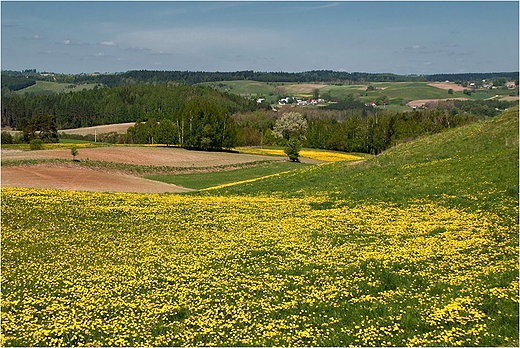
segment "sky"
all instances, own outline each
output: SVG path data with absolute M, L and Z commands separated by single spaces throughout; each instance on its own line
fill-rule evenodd
M 1 70 L 35 69 L 40 72 L 71 73 L 107 73 L 144 70 L 237 71 L 243 70 L 296 72 L 315 70 L 407 74 L 519 71 L 519 2 L 449 1 L 438 2 L 408 1 L 404 2 L 368 1 L 315 2 L 305 1 L 278 2 L 274 1 L 208 1 L 147 2 L 127 1 L 61 1 L 55 2 L 1 1 Z

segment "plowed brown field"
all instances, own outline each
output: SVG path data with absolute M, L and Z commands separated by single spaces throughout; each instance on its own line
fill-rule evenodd
M 91 191 L 158 193 L 167 192 L 185 192 L 191 190 L 177 186 L 145 179 L 117 172 L 109 172 L 105 170 L 96 170 L 73 165 L 70 150 L 66 149 L 54 150 L 24 151 L 2 150 L 2 160 L 47 159 L 71 159 L 71 165 L 60 163 L 46 163 L 33 165 L 13 166 L 3 166 L 1 174 L 2 186 Z M 191 151 L 177 148 L 145 147 L 114 147 L 80 148 L 76 159 L 140 165 L 165 166 L 190 169 L 198 171 L 211 167 L 251 163 L 263 160 L 287 160 L 283 157 L 263 156 L 232 153 Z
M 178 186 L 126 175 L 96 171 L 84 168 L 78 168 L 34 166 L 24 167 L 18 166 L 16 167 L 8 167 L 2 168 L 1 176 L 2 180 L 2 186 L 65 190 L 82 191 L 121 192 L 146 193 L 186 192 L 192 190 Z
M 79 153 L 76 159 L 83 160 L 102 161 L 131 164 L 144 165 L 182 167 L 206 167 L 247 163 L 268 159 L 269 160 L 286 160 L 282 157 L 264 156 L 222 152 L 212 152 L 192 151 L 178 148 L 166 147 L 141 147 L 111 146 L 109 147 L 85 148 L 78 148 Z M 2 160 L 45 159 L 72 159 L 70 149 L 58 149 L 56 150 L 24 151 L 2 151 Z

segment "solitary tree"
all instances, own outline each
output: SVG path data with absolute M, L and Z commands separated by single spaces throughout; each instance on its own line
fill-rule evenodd
M 288 156 L 290 161 L 297 162 L 299 162 L 299 152 L 301 149 L 301 143 L 299 138 L 295 136 L 294 136 L 292 137 L 291 137 L 284 151 L 287 155 Z
M 279 140 L 283 140 L 287 145 L 285 151 L 291 161 L 298 161 L 299 152 L 301 148 L 301 142 L 306 139 L 305 135 L 308 126 L 307 121 L 300 113 L 294 112 L 290 112 L 288 113 L 284 113 L 281 118 L 277 120 L 273 130 L 273 136 Z
M 79 153 L 77 148 L 76 146 L 72 146 L 71 149 L 71 154 L 73 157 L 73 161 L 76 161 L 76 157 L 78 154 Z
M 305 139 L 305 135 L 308 126 L 307 121 L 300 113 L 296 112 L 291 112 L 287 113 L 284 113 L 281 118 L 277 120 L 273 129 L 273 136 L 279 140 L 285 139 L 287 142 L 293 135 L 302 139 Z

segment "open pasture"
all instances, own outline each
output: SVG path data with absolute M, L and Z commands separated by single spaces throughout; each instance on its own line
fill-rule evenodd
M 39 94 L 50 93 L 61 93 L 75 91 L 80 91 L 86 89 L 92 89 L 98 84 L 82 84 L 78 85 L 69 83 L 62 83 L 43 81 L 36 81 L 36 84 L 20 90 L 15 93 L 22 95 L 29 93 Z
M 326 346 L 513 345 L 517 340 L 517 247 L 511 243 L 509 229 L 500 216 L 488 212 L 472 213 L 426 201 L 418 201 L 405 207 L 377 203 L 321 209 L 322 197 L 299 199 L 282 199 L 266 197 L 109 194 L 2 188 L 2 346 L 44 345 L 119 346 L 269 346 L 273 345 Z
M 182 195 L 79 192 L 2 187 L 2 258 L 2 346 L 411 346 L 517 346 L 519 341 L 518 298 L 518 108 L 498 117 L 406 143 L 356 165 L 340 161 L 296 170 L 248 183 Z

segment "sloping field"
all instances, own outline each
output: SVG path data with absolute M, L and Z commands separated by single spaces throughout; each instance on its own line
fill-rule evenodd
M 429 84 L 427 85 L 445 90 L 453 89 L 451 90 L 455 91 L 464 91 L 466 88 L 461 85 L 453 83 L 447 82 L 436 82 L 434 83 L 427 83 Z
M 96 126 L 71 129 L 61 130 L 58 132 L 68 134 L 88 135 L 116 132 L 120 134 L 126 134 L 128 128 L 134 126 L 136 122 L 131 122 L 127 123 L 124 123 L 105 125 Z
M 275 160 L 286 160 L 284 158 L 223 152 L 212 152 L 192 151 L 179 148 L 166 147 L 114 146 L 108 147 L 86 148 L 79 148 L 79 154 L 75 157 L 80 160 L 100 161 L 140 165 L 165 166 L 193 168 L 242 164 L 264 160 L 274 161 Z M 2 160 L 8 160 L 12 161 L 19 160 L 42 159 L 72 159 L 70 149 L 59 149 L 55 150 L 23 151 L 2 151 Z
M 123 192 L 149 193 L 182 192 L 187 192 L 191 190 L 174 185 L 162 183 L 133 176 L 98 171 L 85 168 L 77 168 L 50 166 L 46 167 L 40 166 L 14 166 L 2 168 L 1 176 L 2 180 L 2 187 L 21 187 L 45 189 L 53 189 L 79 191 Z
M 77 157 L 82 163 L 64 162 L 71 159 L 70 149 L 65 149 L 30 151 L 18 151 L 6 150 L 2 151 L 3 168 L 1 172 L 2 186 L 7 187 L 20 187 L 90 191 L 157 193 L 166 192 L 185 192 L 190 190 L 178 186 L 145 179 L 127 174 L 128 168 L 124 165 L 132 165 L 131 170 L 141 167 L 150 168 L 158 167 L 167 169 L 171 172 L 199 172 L 230 169 L 244 165 L 254 165 L 261 162 L 285 161 L 282 157 L 263 156 L 231 153 L 190 151 L 177 148 L 145 147 L 113 147 L 81 148 Z
M 518 314 L 518 109 L 499 117 L 407 143 L 357 165 L 340 162 L 311 167 L 217 190 L 179 195 L 104 193 L 2 188 L 2 247 L 2 346 L 428 346 L 517 346 L 519 337 Z

